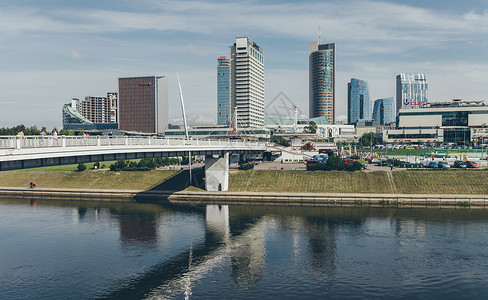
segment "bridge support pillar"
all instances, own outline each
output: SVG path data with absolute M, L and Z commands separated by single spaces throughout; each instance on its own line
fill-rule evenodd
M 207 191 L 228 191 L 229 171 L 229 153 L 227 153 L 222 157 L 215 158 L 213 155 L 205 155 L 205 187 Z

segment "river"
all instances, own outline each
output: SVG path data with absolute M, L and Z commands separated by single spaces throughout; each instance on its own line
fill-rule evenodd
M 488 292 L 488 212 L 480 209 L 421 209 L 313 207 L 209 206 L 172 206 L 168 204 L 143 204 L 36 200 L 32 201 L 0 199 L 0 299 L 298 299 L 343 298 L 353 299 L 376 298 L 472 299 L 485 297 Z

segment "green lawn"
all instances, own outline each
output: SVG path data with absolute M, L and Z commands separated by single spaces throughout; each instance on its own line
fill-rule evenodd
M 19 170 L 20 171 L 29 171 L 27 172 L 36 171 L 77 171 L 77 168 L 78 164 L 71 164 L 69 165 L 65 165 L 53 166 L 45 167 L 31 168 Z M 117 161 L 106 161 L 104 162 L 100 162 L 101 166 L 105 165 L 105 168 L 109 168 L 111 164 L 115 163 Z M 91 162 L 93 163 L 85 163 L 86 167 L 87 165 L 87 170 L 93 169 L 95 162 Z M 133 159 L 135 160 L 130 160 L 133 161 L 138 161 L 141 159 Z
M 388 180 L 387 173 L 382 171 L 372 172 L 320 171 L 282 170 L 256 170 L 254 171 L 241 171 L 235 172 L 230 175 L 230 191 L 237 191 L 266 192 L 287 192 L 298 193 L 302 192 L 311 193 L 392 193 L 391 186 Z
M 88 170 L 83 172 L 63 171 L 41 171 L 23 170 L 21 171 L 10 171 L 0 172 L 0 186 L 15 187 L 28 187 L 31 180 L 36 180 L 38 187 L 53 188 L 75 188 L 98 189 L 142 190 L 148 190 L 156 187 L 168 179 L 175 176 L 181 172 L 177 170 L 166 170 L 142 172 L 135 171 L 133 172 L 118 172 L 94 170 Z
M 396 188 L 396 193 L 412 194 L 410 193 L 427 194 L 488 194 L 488 170 L 407 170 L 403 171 L 393 172 L 393 178 Z
M 416 170 L 396 171 L 392 172 L 391 182 L 386 171 L 363 172 L 329 171 L 272 170 L 231 171 L 229 181 L 229 191 L 237 191 L 291 193 L 389 193 L 416 194 L 488 194 L 488 170 L 483 170 Z M 24 170 L 20 171 L 8 171 L 0 172 L 0 186 L 13 187 L 28 187 L 31 180 L 36 180 L 38 187 L 55 188 L 110 189 L 131 190 L 182 190 L 187 187 L 188 179 L 188 171 L 174 170 L 154 170 L 146 172 L 137 171 L 131 172 L 116 172 L 101 170 L 88 170 L 83 172 L 63 171 Z M 202 184 L 203 173 L 198 176 L 198 183 Z M 189 190 L 197 190 L 190 186 Z M 392 189 L 392 182 L 395 190 Z

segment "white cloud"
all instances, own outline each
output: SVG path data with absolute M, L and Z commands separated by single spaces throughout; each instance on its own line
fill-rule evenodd
M 83 97 L 87 95 L 102 95 L 117 88 L 117 77 L 161 74 L 170 76 L 170 119 L 177 121 L 181 116 L 174 73 L 179 72 L 188 113 L 194 122 L 216 122 L 216 57 L 227 54 L 234 36 L 248 35 L 265 49 L 266 103 L 282 91 L 295 103 L 303 114 L 308 114 L 308 41 L 316 39 L 316 30 L 321 24 L 323 40 L 336 42 L 337 52 L 336 97 L 336 116 L 345 115 L 347 98 L 346 85 L 352 76 L 369 81 L 371 100 L 395 95 L 395 75 L 401 72 L 425 72 L 429 81 L 430 98 L 444 100 L 456 97 L 474 99 L 484 98 L 488 66 L 486 55 L 488 28 L 488 11 L 445 12 L 402 4 L 374 1 L 361 1 L 303 2 L 270 4 L 254 1 L 229 2 L 225 4 L 207 1 L 172 1 L 146 0 L 135 3 L 127 1 L 120 5 L 135 5 L 131 7 L 114 5 L 114 10 L 52 8 L 48 9 L 25 8 L 0 8 L 0 55 L 9 65 L 3 66 L 0 75 L 0 90 L 4 99 L 15 99 L 19 103 L 14 107 L 3 105 L 0 111 L 0 121 L 14 121 L 19 115 L 40 125 L 52 122 L 61 123 L 60 113 L 61 105 L 72 97 Z M 472 48 L 470 55 L 461 55 L 467 45 Z M 65 57 L 55 57 L 62 52 Z M 22 88 L 27 82 L 29 89 Z
M 76 59 L 78 60 L 84 58 L 84 55 L 80 53 L 80 52 L 75 49 L 72 49 L 70 53 L 69 52 L 69 57 L 74 58 L 72 59 Z

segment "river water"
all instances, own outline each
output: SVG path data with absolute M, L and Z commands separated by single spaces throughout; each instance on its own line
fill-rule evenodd
M 238 206 L 177 207 L 160 204 L 141 204 L 34 201 L 0 199 L 0 299 L 298 299 L 341 298 L 356 299 L 373 298 L 474 299 L 487 297 L 488 289 L 488 213 L 484 210 L 454 209 L 322 208 Z

